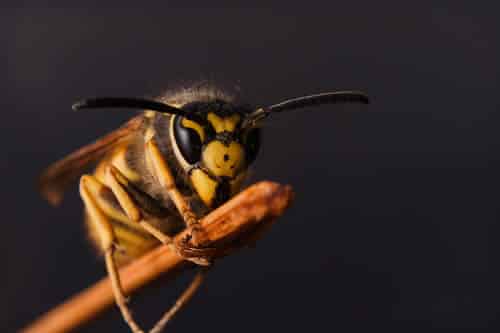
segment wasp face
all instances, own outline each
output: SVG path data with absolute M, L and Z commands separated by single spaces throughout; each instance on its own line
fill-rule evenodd
M 171 129 L 174 151 L 179 162 L 188 173 L 193 187 L 207 206 L 211 207 L 220 205 L 238 190 L 249 166 L 255 159 L 259 148 L 260 140 L 260 129 L 255 127 L 249 128 L 241 127 L 246 113 L 227 103 L 198 103 L 186 107 L 193 116 L 189 118 L 178 116 L 173 116 Z

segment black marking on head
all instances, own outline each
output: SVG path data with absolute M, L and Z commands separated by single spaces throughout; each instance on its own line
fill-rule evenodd
M 246 105 L 238 105 L 221 100 L 214 100 L 209 102 L 202 102 L 198 101 L 189 103 L 183 106 L 182 109 L 186 111 L 189 115 L 193 113 L 202 117 L 206 116 L 210 111 L 221 117 L 226 117 L 236 113 L 244 115 L 252 113 L 254 109 Z
M 229 146 L 230 144 L 234 139 L 234 137 L 233 132 L 223 131 L 224 132 L 220 132 L 215 135 L 215 139 L 223 143 L 224 145 Z

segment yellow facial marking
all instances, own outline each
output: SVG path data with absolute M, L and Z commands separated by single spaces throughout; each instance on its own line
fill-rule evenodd
M 205 141 L 205 134 L 203 128 L 197 123 L 193 121 L 186 118 L 185 118 L 183 119 L 182 120 L 182 124 L 184 127 L 193 129 L 197 132 L 201 139 L 201 143 Z
M 243 147 L 238 143 L 232 141 L 228 147 L 221 142 L 217 141 L 211 141 L 202 152 L 202 160 L 205 166 L 216 176 L 225 176 L 233 178 L 240 169 L 244 162 L 244 152 Z
M 206 174 L 200 169 L 196 169 L 192 171 L 190 178 L 192 183 L 198 194 L 202 200 L 207 206 L 211 206 L 212 201 L 215 197 L 217 185 L 217 182 L 213 180 Z
M 234 131 L 240 120 L 240 116 L 237 114 L 233 114 L 232 116 L 224 118 L 225 122 L 225 129 L 230 132 Z
M 207 117 L 207 119 L 211 124 L 217 133 L 225 131 L 229 131 L 230 132 L 234 131 L 239 122 L 241 118 L 238 114 L 234 114 L 231 116 L 222 118 L 213 113 L 209 113 Z
M 217 133 L 223 131 L 225 127 L 223 118 L 220 117 L 213 113 L 209 113 L 207 117 L 207 119 L 211 124 Z

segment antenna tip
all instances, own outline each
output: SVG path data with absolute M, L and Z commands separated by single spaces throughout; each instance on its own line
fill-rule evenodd
M 361 93 L 361 99 L 360 97 L 361 102 L 365 104 L 369 104 L 371 103 L 370 99 L 365 93 Z
M 345 98 L 345 102 L 356 102 L 364 104 L 370 104 L 370 99 L 366 93 L 362 91 L 347 91 L 344 97 Z
M 87 106 L 87 101 L 85 100 L 81 100 L 72 104 L 72 109 L 73 111 L 77 111 Z

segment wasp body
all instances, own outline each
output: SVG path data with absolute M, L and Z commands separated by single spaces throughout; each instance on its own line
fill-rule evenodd
M 99 199 L 107 208 L 104 212 L 110 219 L 117 242 L 122 250 L 114 253 L 118 264 L 125 263 L 138 256 L 157 244 L 158 240 L 129 218 L 113 197 L 106 170 L 112 165 L 115 169 L 116 177 L 122 177 L 122 182 L 135 202 L 140 202 L 140 207 L 149 218 L 148 222 L 171 237 L 183 227 L 182 219 L 168 193 L 155 176 L 154 167 L 148 158 L 146 143 L 154 138 L 161 155 L 170 169 L 177 189 L 196 217 L 201 217 L 227 200 L 239 191 L 245 178 L 247 169 L 256 156 L 259 143 L 260 131 L 259 127 L 242 129 L 240 125 L 247 110 L 231 104 L 226 100 L 217 100 L 211 101 L 198 101 L 184 104 L 183 109 L 188 110 L 190 114 L 197 114 L 196 121 L 179 116 L 146 111 L 136 121 L 140 121 L 141 125 L 129 139 L 112 150 L 100 161 L 94 174 L 96 180 L 103 184 Z M 98 245 L 99 237 L 90 218 L 86 217 L 92 241 Z
M 144 109 L 143 113 L 133 118 L 123 126 L 91 144 L 80 149 L 48 168 L 40 177 L 40 188 L 43 195 L 54 204 L 59 203 L 65 189 L 72 181 L 80 176 L 80 193 L 85 205 L 86 222 L 92 242 L 104 252 L 108 271 L 117 303 L 126 321 L 134 332 L 142 332 L 134 320 L 126 304 L 116 268 L 143 254 L 161 242 L 172 245 L 172 237 L 185 227 L 190 228 L 193 241 L 200 230 L 198 219 L 230 198 L 240 190 L 247 174 L 247 170 L 255 160 L 260 146 L 261 124 L 269 114 L 312 105 L 342 102 L 356 102 L 367 103 L 368 99 L 362 92 L 342 91 L 300 97 L 262 108 L 252 108 L 238 103 L 229 95 L 212 87 L 199 87 L 160 97 L 160 101 L 126 98 L 101 98 L 85 100 L 74 105 L 74 109 L 120 107 Z M 211 257 L 200 247 L 196 256 L 185 255 L 187 249 L 177 249 L 179 253 L 196 264 L 208 265 Z M 97 165 L 93 174 L 80 175 L 91 164 Z M 169 316 L 179 309 L 177 305 Z

